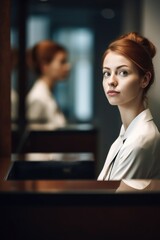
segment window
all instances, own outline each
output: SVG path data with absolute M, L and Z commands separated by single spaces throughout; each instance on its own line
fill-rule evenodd
M 87 28 L 61 28 L 56 31 L 53 35 L 53 39 L 58 42 L 62 44 L 67 48 L 69 52 L 69 56 L 72 67 L 71 73 L 68 81 L 59 84 L 56 89 L 56 96 L 63 109 L 68 109 L 69 118 L 78 120 L 83 122 L 92 120 L 93 115 L 93 108 L 92 104 L 93 100 L 93 79 L 92 75 L 93 71 L 93 33 L 91 29 Z

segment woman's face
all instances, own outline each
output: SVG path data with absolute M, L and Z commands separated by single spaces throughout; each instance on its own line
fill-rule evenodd
M 126 106 L 130 105 L 131 104 L 135 104 L 138 100 L 143 103 L 143 97 L 142 99 L 143 91 L 143 83 L 144 77 L 140 76 L 140 75 L 136 66 L 124 56 L 111 51 L 109 51 L 109 52 L 106 56 L 103 63 L 103 86 L 105 94 L 108 100 L 111 105 Z
M 67 58 L 68 57 L 66 52 L 58 52 L 54 57 L 52 61 L 48 64 L 46 65 L 45 70 L 45 75 L 47 75 L 50 79 L 57 80 L 63 80 L 68 77 L 68 75 L 70 71 L 70 65 Z

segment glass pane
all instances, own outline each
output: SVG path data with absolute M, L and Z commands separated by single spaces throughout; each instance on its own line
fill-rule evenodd
M 57 100 L 61 103 L 63 108 L 70 107 L 69 111 L 70 117 L 71 117 L 80 121 L 87 121 L 91 120 L 93 116 L 92 105 L 92 96 L 93 88 L 92 84 L 93 60 L 93 44 L 94 38 L 92 29 L 86 28 L 61 28 L 56 31 L 53 35 L 53 39 L 59 42 L 65 46 L 69 50 L 70 61 L 72 65 L 72 69 L 70 77 L 68 83 L 64 85 L 63 83 L 57 87 Z M 70 96 L 65 97 L 69 90 Z M 62 95 L 60 90 L 64 93 Z

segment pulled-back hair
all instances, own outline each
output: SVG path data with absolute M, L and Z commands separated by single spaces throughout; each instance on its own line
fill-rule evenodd
M 137 68 L 139 72 L 142 76 L 146 74 L 148 72 L 150 72 L 151 78 L 150 76 L 150 81 L 146 88 L 144 89 L 145 93 L 146 93 L 152 84 L 153 84 L 155 75 L 154 70 L 152 59 L 155 55 L 156 53 L 156 49 L 152 42 L 151 42 L 146 38 L 142 36 L 141 36 L 135 32 L 131 32 L 129 33 L 121 36 L 116 40 L 111 43 L 108 47 L 103 56 L 103 62 L 104 60 L 109 51 L 117 52 L 116 53 L 124 56 L 130 60 Z
M 67 52 L 67 50 L 62 46 L 61 45 L 50 40 L 43 40 L 39 42 L 30 49 L 28 50 L 27 54 L 28 64 L 31 69 L 38 75 L 41 75 L 41 66 L 44 64 L 48 64 L 54 59 L 55 55 L 59 52 Z

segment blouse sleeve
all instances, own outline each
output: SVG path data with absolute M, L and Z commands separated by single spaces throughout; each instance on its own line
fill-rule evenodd
M 115 163 L 112 170 L 111 178 L 116 179 L 114 180 L 127 179 L 145 179 L 150 178 L 152 169 L 153 162 L 152 160 L 153 156 L 150 150 L 150 148 L 146 148 L 139 146 L 135 146 L 129 147 L 129 146 L 120 151 L 115 161 Z

